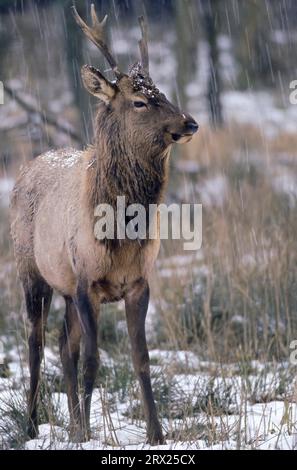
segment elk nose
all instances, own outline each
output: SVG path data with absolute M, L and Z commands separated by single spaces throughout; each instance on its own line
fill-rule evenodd
M 196 132 L 197 132 L 199 126 L 198 125 L 195 120 L 189 120 L 185 121 L 185 126 L 187 133 L 194 134 Z

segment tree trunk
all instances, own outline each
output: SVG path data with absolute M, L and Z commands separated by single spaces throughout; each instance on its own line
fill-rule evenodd
M 217 41 L 218 29 L 217 25 L 219 4 L 218 0 L 202 0 L 201 4 L 202 8 L 202 14 L 205 34 L 209 49 L 209 72 L 207 96 L 209 106 L 210 122 L 214 128 L 221 127 L 223 124 L 223 117 L 221 101 L 221 82 L 219 72 L 219 55 Z

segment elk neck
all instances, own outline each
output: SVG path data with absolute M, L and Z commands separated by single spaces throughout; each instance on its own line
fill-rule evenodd
M 89 174 L 89 193 L 91 197 L 91 203 L 93 207 L 101 203 L 107 203 L 116 209 L 117 196 L 125 196 L 126 205 L 137 203 L 147 208 L 151 204 L 158 204 L 161 200 L 167 182 L 169 147 L 156 153 L 144 146 L 138 150 L 133 141 L 133 131 L 130 136 L 124 127 L 126 122 L 118 120 L 110 109 L 106 108 L 105 112 L 100 113 L 97 117 L 97 123 L 92 170 Z

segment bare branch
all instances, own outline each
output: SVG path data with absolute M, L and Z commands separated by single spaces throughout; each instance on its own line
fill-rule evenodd
M 4 84 L 4 91 L 13 99 L 27 112 L 31 114 L 36 114 L 40 117 L 41 121 L 44 125 L 50 125 L 54 127 L 59 131 L 67 135 L 74 140 L 82 144 L 82 138 L 74 131 L 73 131 L 68 123 L 59 123 L 54 116 L 43 110 L 42 111 L 36 107 L 28 103 L 16 93 L 17 92 L 8 86 L 9 85 Z

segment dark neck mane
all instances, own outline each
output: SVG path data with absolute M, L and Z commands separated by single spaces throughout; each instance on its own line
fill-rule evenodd
M 105 112 L 102 117 L 97 123 L 96 139 L 92 163 L 88 169 L 88 184 L 89 202 L 93 208 L 102 203 L 107 203 L 116 208 L 117 196 L 125 196 L 126 205 L 136 203 L 141 204 L 148 209 L 148 204 L 159 204 L 166 184 L 167 176 L 167 165 L 169 149 L 164 150 L 160 155 L 149 155 L 141 154 L 141 149 L 137 151 L 121 137 L 122 135 L 120 123 L 105 116 Z

